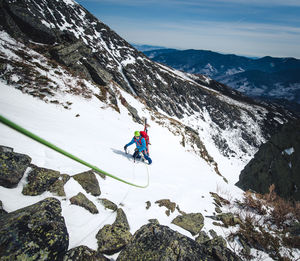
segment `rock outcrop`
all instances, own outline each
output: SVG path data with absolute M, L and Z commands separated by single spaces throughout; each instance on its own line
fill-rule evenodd
M 35 166 L 32 165 L 32 168 L 29 173 L 27 177 L 27 179 L 28 183 L 24 186 L 22 193 L 25 195 L 30 195 L 32 196 L 39 195 L 46 191 L 49 191 L 52 185 L 59 179 L 60 175 L 59 171 L 55 171 L 50 169 L 42 168 Z
M 173 219 L 172 223 L 183 228 L 184 229 L 190 232 L 193 236 L 198 234 L 200 232 L 204 225 L 204 218 L 202 214 L 200 213 L 188 213 L 190 214 L 180 215 L 178 216 L 174 219 Z
M 1 260 L 61 260 L 68 248 L 69 238 L 64 219 L 61 214 L 61 206 L 59 200 L 52 198 L 48 198 L 35 204 L 0 216 L 0 252 Z
M 76 196 L 74 196 L 71 198 L 70 199 L 71 204 L 77 205 L 82 207 L 89 211 L 90 213 L 95 214 L 99 213 L 99 212 L 95 204 L 86 197 L 83 193 L 79 192 Z
M 98 201 L 102 203 L 102 205 L 106 208 L 104 209 L 109 209 L 115 211 L 117 211 L 118 208 L 116 204 L 109 200 L 105 198 L 99 198 Z
M 122 249 L 131 241 L 132 237 L 132 235 L 129 230 L 130 228 L 128 223 L 127 218 L 123 210 L 118 208 L 117 212 L 117 216 L 115 222 L 111 225 L 106 225 L 101 229 L 99 231 L 96 236 L 98 244 L 98 252 L 101 253 L 111 255 L 117 253 Z
M 12 148 L 9 148 L 4 146 L 0 146 L 0 186 L 2 186 L 8 188 L 12 188 L 17 186 L 19 182 L 22 178 L 25 172 L 25 171 L 29 166 L 31 162 L 31 158 L 28 156 L 23 154 L 15 153 L 14 153 Z
M 0 215 L 8 213 L 3 209 L 3 205 L 1 199 L 0 202 Z
M 63 259 L 63 261 L 107 261 L 111 260 L 93 250 L 83 245 L 80 246 L 76 247 L 69 250 L 66 254 Z
M 91 193 L 91 195 L 96 196 L 100 196 L 101 194 L 101 192 L 98 181 L 95 174 L 94 175 L 93 171 L 89 171 L 81 173 L 80 173 L 73 176 L 73 177 L 83 188 L 87 193 Z
M 129 260 L 133 261 L 148 260 L 166 260 L 170 261 L 181 260 L 189 260 L 194 261 L 205 260 L 209 261 L 218 260 L 222 261 L 233 260 L 239 260 L 241 259 L 224 246 L 219 244 L 219 250 L 212 248 L 208 248 L 208 245 L 200 244 L 190 238 L 170 229 L 169 227 L 160 225 L 156 223 L 150 223 L 143 226 L 135 233 L 131 242 L 122 250 L 117 259 L 119 261 L 125 261 Z M 222 255 L 221 249 L 228 254 L 226 255 Z
M 293 123 L 287 124 L 266 143 L 262 145 L 251 161 L 245 166 L 240 175 L 239 180 L 236 184 L 239 187 L 244 190 L 251 189 L 259 193 L 265 194 L 269 192 L 269 188 L 273 183 L 275 186 L 275 192 L 280 196 L 287 199 L 291 199 L 300 200 L 300 160 L 300 121 L 294 121 Z

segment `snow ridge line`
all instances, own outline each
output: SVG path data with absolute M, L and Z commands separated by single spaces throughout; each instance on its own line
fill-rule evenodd
M 140 188 L 147 188 L 149 185 L 149 172 L 148 167 L 146 164 L 147 172 L 147 181 L 146 185 L 143 185 L 135 184 L 120 178 L 100 169 L 97 167 L 81 159 L 62 149 L 53 144 L 38 136 L 17 124 L 9 120 L 0 114 L 0 122 L 23 134 L 40 143 L 64 155 L 65 156 L 70 158 L 92 169 L 97 172 L 110 177 L 126 184 L 132 186 Z

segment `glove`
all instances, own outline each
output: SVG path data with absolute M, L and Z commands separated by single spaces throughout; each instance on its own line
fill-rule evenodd
M 127 149 L 127 145 L 125 145 L 124 148 L 125 152 Z

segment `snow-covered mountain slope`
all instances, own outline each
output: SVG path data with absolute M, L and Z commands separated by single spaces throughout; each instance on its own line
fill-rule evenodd
M 130 233 L 134 232 L 155 217 L 159 222 L 189 237 L 195 238 L 188 232 L 170 222 L 180 213 L 178 209 L 166 216 L 165 207 L 160 207 L 155 202 L 162 199 L 169 199 L 177 204 L 186 213 L 203 213 L 205 217 L 203 230 L 208 231 L 213 228 L 219 235 L 225 235 L 231 231 L 212 224 L 214 220 L 208 216 L 214 216 L 215 206 L 210 192 L 217 192 L 227 198 L 240 199 L 243 192 L 234 185 L 242 168 L 251 158 L 259 146 L 277 126 L 293 118 L 292 114 L 253 101 L 204 76 L 188 74 L 152 62 L 138 52 L 81 7 L 72 1 L 11 1 L 5 0 L 0 2 L 2 8 L 0 12 L 3 18 L 0 39 L 0 110 L 2 115 L 78 157 L 108 172 L 126 180 L 142 185 L 146 184 L 149 174 L 150 184 L 146 189 L 134 188 L 108 177 L 104 180 L 97 176 L 101 189 L 101 198 L 107 198 L 125 210 L 130 226 Z M 72 178 L 64 186 L 66 197 L 59 197 L 47 191 L 40 196 L 25 196 L 21 193 L 31 169 L 28 169 L 17 188 L 0 188 L 0 196 L 4 210 L 10 212 L 51 196 L 60 200 L 70 239 L 69 249 L 83 244 L 97 250 L 96 233 L 105 225 L 114 222 L 116 213 L 106 209 L 97 199 L 89 194 Z M 11 147 L 17 152 L 29 155 L 32 159 L 32 163 L 40 167 L 49 168 L 71 175 L 86 171 L 87 168 L 0 124 L 0 145 Z M 149 119 L 150 151 L 153 163 L 150 167 L 142 163 L 133 164 L 130 156 L 124 153 L 123 146 L 131 140 L 134 131 L 143 129 L 142 117 Z M 97 206 L 100 214 L 92 214 L 78 206 L 70 205 L 70 199 L 80 191 Z M 32 16 L 23 16 L 22 24 L 17 18 L 27 7 Z M 151 202 L 151 207 L 146 209 L 146 201 Z M 69 33 L 64 32 L 62 28 L 68 28 Z M 18 6 L 22 2 L 26 8 Z M 41 21 L 38 25 L 35 19 Z
M 168 217 L 165 213 L 165 209 L 159 207 L 155 202 L 161 199 L 169 199 L 178 204 L 184 212 L 201 212 L 210 215 L 214 212 L 213 200 L 209 193 L 213 191 L 229 191 L 237 197 L 243 192 L 234 186 L 243 164 L 228 160 L 222 167 L 224 176 L 228 181 L 227 184 L 221 176 L 216 174 L 212 167 L 194 153 L 189 152 L 181 145 L 182 137 L 173 135 L 169 130 L 152 120 L 153 114 L 142 103 L 138 102 L 130 95 L 123 92 L 124 97 L 138 109 L 141 115 L 149 119 L 149 132 L 151 143 L 150 150 L 154 165 L 148 166 L 142 163 L 134 164 L 129 155 L 124 154 L 123 146 L 131 140 L 134 130 L 141 130 L 143 126 L 133 122 L 125 106 L 119 105 L 120 113 L 100 101 L 94 96 L 88 99 L 70 94 L 60 94 L 61 102 L 72 103 L 71 109 L 66 110 L 60 105 L 44 102 L 20 91 L 2 81 L 0 88 L 0 97 L 1 114 L 51 142 L 106 171 L 126 180 L 142 185 L 146 184 L 148 174 L 150 178 L 150 186 L 146 189 L 134 188 L 110 178 L 102 179 L 98 178 L 101 189 L 101 197 L 109 199 L 123 208 L 126 213 L 132 233 L 152 218 L 157 218 L 161 224 L 167 225 L 188 236 L 188 232 L 170 223 L 177 214 L 177 210 Z M 72 179 L 65 185 L 66 197 L 57 197 L 61 202 L 65 219 L 70 237 L 69 248 L 84 244 L 93 249 L 97 248 L 95 235 L 101 227 L 114 221 L 115 213 L 108 211 L 93 197 L 84 191 L 76 181 Z M 11 147 L 17 152 L 27 154 L 32 158 L 32 163 L 38 166 L 53 169 L 66 174 L 73 175 L 87 170 L 87 168 L 55 152 L 44 146 L 1 124 L 0 129 L 1 135 L 0 144 Z M 21 192 L 26 180 L 26 174 L 17 188 L 11 190 L 0 186 L 0 196 L 5 210 L 10 212 L 36 202 L 53 195 L 47 192 L 39 196 L 24 196 Z M 95 215 L 89 213 L 78 206 L 70 205 L 69 199 L 79 192 L 84 193 L 99 209 L 100 213 Z M 205 221 L 207 231 L 212 228 L 212 220 L 208 218 Z M 150 210 L 145 209 L 147 200 L 151 202 Z M 134 147 L 128 147 L 132 153 Z M 96 91 L 91 87 L 91 92 Z
M 201 142 L 210 155 L 212 153 L 206 148 L 213 140 L 214 146 L 224 156 L 237 158 L 241 157 L 248 161 L 260 145 L 283 123 L 293 119 L 292 115 L 278 107 L 270 106 L 266 103 L 258 103 L 243 96 L 202 75 L 186 74 L 155 63 L 135 49 L 108 27 L 79 5 L 71 0 L 21 1 L 2 0 L 0 13 L 2 29 L 14 37 L 23 41 L 27 49 L 16 54 L 13 46 L 3 43 L 3 49 L 8 50 L 18 56 L 19 62 L 12 61 L 3 53 L 1 62 L 8 64 L 8 68 L 3 68 L 1 77 L 10 81 L 16 71 L 27 75 L 24 80 L 16 81 L 16 87 L 26 92 L 38 95 L 47 100 L 57 85 L 50 80 L 42 63 L 37 66 L 43 71 L 42 76 L 28 73 L 35 65 L 35 60 L 26 54 L 32 49 L 46 57 L 52 68 L 58 65 L 66 66 L 77 76 L 90 80 L 99 85 L 103 93 L 108 93 L 111 104 L 116 106 L 116 99 L 114 91 L 109 87 L 111 82 L 115 82 L 125 90 L 143 100 L 150 108 L 163 113 L 193 128 L 197 136 L 201 137 Z M 30 66 L 24 71 L 24 63 Z M 206 123 L 207 116 L 212 121 Z M 74 87 L 66 83 L 67 88 Z M 34 79 L 37 84 L 31 84 Z
M 242 191 L 233 185 L 238 179 L 239 172 L 244 165 L 243 161 L 225 158 L 215 147 L 213 143 L 205 142 L 217 154 L 210 156 L 219 158 L 223 176 L 216 174 L 216 167 L 192 141 L 195 137 L 189 135 L 189 131 L 185 125 L 150 108 L 141 100 L 121 89 L 118 84 L 111 82 L 109 88 L 115 92 L 116 102 L 111 104 L 110 93 L 105 97 L 98 85 L 70 74 L 68 70 L 50 61 L 44 56 L 16 41 L 2 31 L 1 36 L 1 58 L 11 61 L 4 68 L 4 75 L 0 83 L 0 108 L 1 114 L 32 132 L 84 160 L 112 174 L 136 184 L 145 185 L 149 174 L 150 186 L 145 190 L 134 188 L 110 178 L 104 180 L 98 178 L 102 192 L 101 197 L 109 199 L 124 208 L 133 233 L 151 218 L 157 218 L 160 222 L 190 236 L 188 232 L 172 224 L 173 218 L 178 214 L 177 210 L 168 217 L 163 208 L 154 203 L 161 199 L 169 199 L 177 204 L 186 212 L 206 212 L 210 215 L 214 210 L 213 199 L 208 192 L 219 190 L 231 191 L 237 195 L 242 195 Z M 116 214 L 106 210 L 96 199 L 84 191 L 78 183 L 72 179 L 65 185 L 66 197 L 58 197 L 61 202 L 70 238 L 69 248 L 84 244 L 93 249 L 97 248 L 95 235 L 102 226 L 113 222 Z M 40 167 L 49 168 L 71 175 L 86 171 L 87 168 L 65 157 L 1 124 L 0 129 L 1 135 L 0 144 L 13 148 L 17 152 L 27 154 L 32 158 L 32 163 Z M 146 117 L 150 125 L 149 132 L 151 144 L 150 149 L 153 165 L 148 167 L 144 163 L 133 164 L 130 156 L 124 153 L 123 146 L 131 140 L 134 131 L 143 129 L 143 125 L 134 122 L 127 104 L 135 108 L 141 118 Z M 0 196 L 4 209 L 10 212 L 54 195 L 47 192 L 39 196 L 24 196 L 21 192 L 26 181 L 26 174 L 15 189 L 0 188 Z M 69 199 L 79 192 L 84 193 L 100 210 L 100 215 L 92 215 L 85 210 L 70 204 Z M 207 218 L 207 229 L 212 228 L 212 220 Z M 47 85 L 41 88 L 41 81 L 46 78 Z M 145 207 L 147 201 L 151 202 L 151 207 L 148 211 Z M 212 122 L 207 114 L 206 122 Z M 23 59 L 26 55 L 31 58 Z M 133 153 L 133 146 L 129 149 Z
M 55 197 L 61 202 L 62 212 L 69 235 L 69 249 L 82 245 L 88 246 L 90 249 L 97 250 L 97 240 L 95 236 L 102 227 L 115 221 L 116 213 L 104 207 L 98 198 L 108 199 L 123 209 L 126 214 L 132 234 L 151 219 L 157 219 L 160 223 L 191 238 L 196 238 L 187 231 L 171 222 L 180 213 L 178 208 L 167 216 L 165 207 L 159 207 L 158 200 L 168 199 L 186 213 L 202 213 L 204 217 L 204 227 L 202 231 L 208 232 L 212 229 L 225 239 L 234 228 L 225 228 L 217 225 L 211 217 L 215 216 L 216 206 L 211 193 L 217 193 L 232 202 L 243 199 L 243 191 L 235 186 L 239 174 L 244 165 L 243 160 L 236 160 L 223 157 L 216 150 L 212 156 L 217 159 L 222 157 L 222 163 L 218 165 L 222 171 L 223 177 L 217 174 L 214 168 L 205 160 L 199 157 L 189 146 L 183 147 L 182 143 L 189 143 L 178 133 L 174 134 L 174 121 L 167 118 L 151 110 L 141 102 L 131 95 L 119 89 L 123 99 L 139 110 L 140 116 L 148 118 L 151 145 L 150 151 L 153 164 L 149 166 L 143 163 L 133 163 L 131 156 L 124 153 L 123 146 L 131 140 L 134 131 L 143 129 L 143 125 L 133 122 L 127 108 L 118 100 L 119 112 L 105 102 L 100 101 L 96 96 L 99 91 L 93 84 L 87 84 L 91 97 L 84 97 L 71 93 L 58 91 L 55 96 L 60 99 L 60 104 L 50 102 L 46 103 L 37 97 L 25 93 L 4 82 L 0 81 L 0 110 L 2 115 L 78 157 L 118 177 L 140 185 L 146 185 L 149 177 L 150 183 L 146 189 L 136 188 L 120 182 L 109 177 L 103 179 L 97 176 L 101 191 L 100 197 L 95 197 L 85 191 L 81 185 L 72 178 L 63 186 L 67 196 L 58 196 L 49 192 L 36 196 L 26 196 L 22 194 L 22 189 L 28 182 L 27 177 L 30 172 L 29 167 L 16 188 L 5 188 L 0 185 L 0 197 L 5 211 L 11 212 L 39 201 L 48 197 Z M 6 146 L 14 148 L 15 152 L 27 154 L 32 158 L 32 164 L 42 167 L 52 169 L 71 176 L 88 170 L 88 168 L 11 129 L 0 123 L 0 144 Z M 100 213 L 94 215 L 81 207 L 70 204 L 70 198 L 76 196 L 79 191 L 95 204 Z M 255 256 L 267 260 L 274 260 L 264 253 L 253 249 L 251 253 Z M 225 213 L 233 210 L 232 205 L 221 207 Z M 230 243 L 231 251 L 237 251 L 238 247 L 237 243 Z M 300 256 L 295 248 L 291 253 L 293 257 Z M 108 257 L 113 260 L 118 257 L 118 253 Z M 69 109 L 64 108 L 61 104 L 70 104 Z M 61 79 L 65 81 L 69 77 L 64 75 Z M 131 154 L 135 147 L 129 147 Z M 212 142 L 208 147 L 215 148 Z M 119 86 L 114 86 L 117 91 Z M 210 121 L 207 114 L 207 122 Z

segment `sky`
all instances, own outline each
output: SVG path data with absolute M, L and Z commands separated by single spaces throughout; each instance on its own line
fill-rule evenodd
M 77 0 L 77 2 L 87 9 L 101 21 L 106 24 L 118 34 L 130 43 L 155 45 L 179 49 L 192 49 L 211 50 L 216 52 L 258 57 L 266 56 L 281 57 L 291 57 L 300 58 L 300 0 L 294 0 L 177 0 Z

